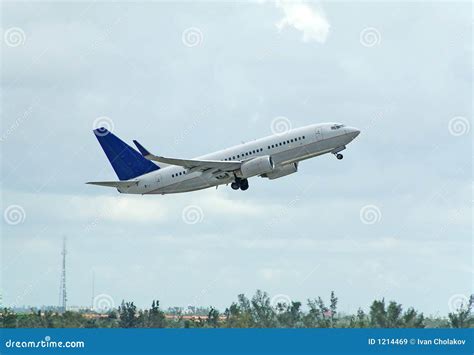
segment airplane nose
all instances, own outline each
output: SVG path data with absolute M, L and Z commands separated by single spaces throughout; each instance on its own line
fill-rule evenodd
M 357 137 L 360 133 L 360 130 L 354 127 L 347 127 L 346 130 L 347 134 L 351 136 L 352 138 L 353 139 Z

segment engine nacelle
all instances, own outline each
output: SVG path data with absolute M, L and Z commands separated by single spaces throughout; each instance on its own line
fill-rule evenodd
M 297 162 L 285 165 L 276 167 L 272 172 L 264 174 L 263 177 L 266 177 L 270 179 L 270 180 L 279 178 L 293 173 L 297 172 L 298 168 L 298 164 Z
M 248 178 L 254 176 L 266 174 L 272 172 L 274 169 L 274 164 L 270 156 L 261 156 L 245 162 L 242 165 L 239 173 L 240 177 L 244 178 Z

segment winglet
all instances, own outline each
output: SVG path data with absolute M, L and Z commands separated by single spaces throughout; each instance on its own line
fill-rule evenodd
M 145 148 L 136 140 L 133 140 L 133 142 L 136 146 L 141 154 L 145 157 L 148 155 L 151 155 L 151 153 Z

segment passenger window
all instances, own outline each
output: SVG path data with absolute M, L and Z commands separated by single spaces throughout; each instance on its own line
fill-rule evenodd
M 303 139 L 305 139 L 305 136 L 302 136 Z

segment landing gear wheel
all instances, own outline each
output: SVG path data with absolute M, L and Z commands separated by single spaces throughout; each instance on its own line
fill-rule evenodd
M 343 155 L 339 153 L 336 155 L 336 157 L 338 160 L 342 160 L 343 159 Z
M 240 189 L 243 191 L 247 190 L 249 187 L 248 181 L 249 180 L 245 179 L 241 181 L 240 185 Z
M 235 182 L 234 181 L 231 185 L 231 188 L 234 190 L 238 190 L 240 187 L 239 183 Z

